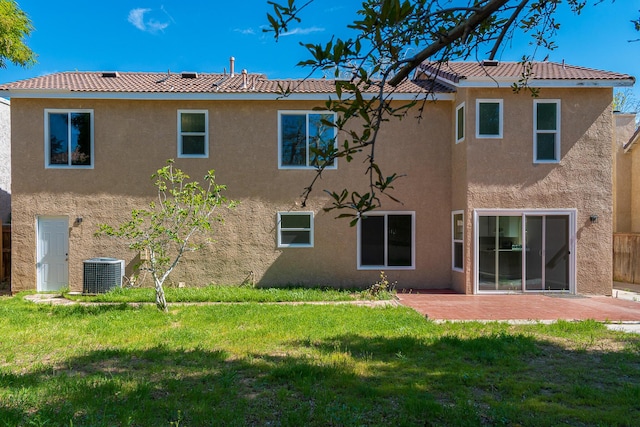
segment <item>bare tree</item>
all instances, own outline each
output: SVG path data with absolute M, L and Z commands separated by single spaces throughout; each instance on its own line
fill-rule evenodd
M 163 311 L 168 311 L 163 285 L 165 281 L 186 254 L 201 248 L 208 240 L 197 242 L 197 236 L 209 233 L 214 223 L 222 222 L 222 217 L 214 213 L 221 207 L 233 208 L 237 202 L 227 200 L 222 194 L 226 187 L 215 182 L 214 170 L 210 170 L 203 179 L 206 183 L 205 188 L 195 181 L 191 181 L 188 175 L 173 166 L 173 160 L 168 160 L 166 166 L 160 169 L 152 177 L 156 183 L 158 200 L 150 203 L 148 209 L 136 209 L 132 211 L 130 220 L 126 221 L 115 227 L 105 224 L 100 224 L 96 236 L 105 235 L 123 239 L 128 242 L 130 249 L 147 254 L 148 259 L 140 268 L 149 272 L 153 278 L 156 294 L 156 306 Z
M 635 96 L 631 88 L 626 88 L 622 90 L 617 90 L 614 92 L 613 105 L 613 110 L 628 113 L 635 113 L 640 112 L 640 101 Z

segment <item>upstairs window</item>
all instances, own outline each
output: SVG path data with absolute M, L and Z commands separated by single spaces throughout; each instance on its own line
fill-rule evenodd
M 382 268 L 397 269 L 413 269 L 415 265 L 415 221 L 413 212 L 381 212 L 377 213 L 368 213 L 358 221 L 358 269 L 378 269 Z
M 476 138 L 502 138 L 503 132 L 503 101 L 500 99 L 478 99 L 476 105 Z
M 71 110 L 45 109 L 45 168 L 93 168 L 93 147 L 94 143 L 93 126 L 93 110 Z
M 534 145 L 533 149 L 534 155 L 534 163 L 556 163 L 560 161 L 560 100 L 534 100 Z
M 277 220 L 278 247 L 313 247 L 313 212 L 279 212 Z
M 465 104 L 463 103 L 456 108 L 456 143 L 459 143 L 463 141 L 465 136 Z
M 183 158 L 208 158 L 208 110 L 178 110 L 178 157 Z
M 326 154 L 335 148 L 336 129 L 333 125 L 335 121 L 335 114 L 328 112 L 279 111 L 278 115 L 279 149 L 279 169 L 313 169 L 323 165 L 326 160 Z M 326 169 L 336 169 L 336 162 L 332 159 L 326 165 Z

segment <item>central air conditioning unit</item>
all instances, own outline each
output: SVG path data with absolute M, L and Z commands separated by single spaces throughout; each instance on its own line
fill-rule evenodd
M 122 286 L 125 267 L 125 261 L 112 258 L 107 258 L 100 257 L 89 259 L 84 261 L 83 279 L 83 294 L 92 294 L 105 293 L 114 288 Z

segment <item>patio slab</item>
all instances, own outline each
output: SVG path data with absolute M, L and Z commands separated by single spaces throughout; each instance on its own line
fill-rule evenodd
M 473 320 L 488 321 L 553 321 L 561 319 L 566 320 L 586 320 L 590 319 L 603 322 L 640 322 L 640 302 L 631 300 L 600 296 L 521 294 L 497 295 L 473 295 L 451 294 L 413 293 L 398 293 L 397 296 L 401 304 L 412 308 L 430 319 L 435 320 L 469 321 Z

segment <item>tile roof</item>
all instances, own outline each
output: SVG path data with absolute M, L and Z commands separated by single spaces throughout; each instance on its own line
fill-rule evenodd
M 468 62 L 424 63 L 419 68 L 430 75 L 437 75 L 456 84 L 463 80 L 502 79 L 519 79 L 525 70 L 525 65 L 520 62 L 499 62 L 492 66 L 484 62 Z M 612 81 L 625 80 L 635 80 L 633 76 L 625 74 L 599 70 L 559 63 L 546 62 L 531 62 L 532 67 L 530 79 L 543 80 L 608 80 Z
M 213 73 L 125 72 L 62 72 L 0 85 L 0 92 L 59 93 L 164 94 L 265 94 L 277 96 L 286 91 L 296 95 L 327 94 L 335 93 L 335 81 L 330 79 L 269 79 L 263 74 L 235 74 L 232 78 L 229 74 Z M 501 62 L 491 66 L 478 62 L 428 63 L 420 65 L 417 79 L 404 81 L 396 88 L 386 87 L 386 93 L 413 94 L 428 92 L 436 94 L 449 94 L 455 92 L 455 86 L 468 82 L 490 82 L 509 80 L 514 82 L 521 78 L 524 68 L 523 64 L 518 62 Z M 609 82 L 612 86 L 631 85 L 635 79 L 629 75 L 550 62 L 532 62 L 532 75 L 529 80 L 546 80 L 579 84 L 586 81 Z M 372 86 L 364 92 L 375 93 L 378 89 Z
M 232 77 L 228 74 L 201 74 L 189 73 L 191 77 L 183 77 L 183 73 L 103 72 L 62 72 L 0 85 L 0 91 L 13 91 L 17 90 L 113 93 L 252 93 L 279 94 L 286 90 L 298 94 L 326 94 L 335 93 L 335 81 L 326 79 L 306 79 L 302 80 L 288 79 L 268 79 L 264 74 L 247 74 L 245 79 L 242 74 L 237 74 Z M 452 90 L 446 86 L 438 84 L 430 85 L 423 81 L 415 83 L 410 81 L 405 81 L 395 88 L 396 93 L 419 93 L 431 88 L 435 93 L 448 93 Z M 377 88 L 373 87 L 366 92 L 375 92 Z

